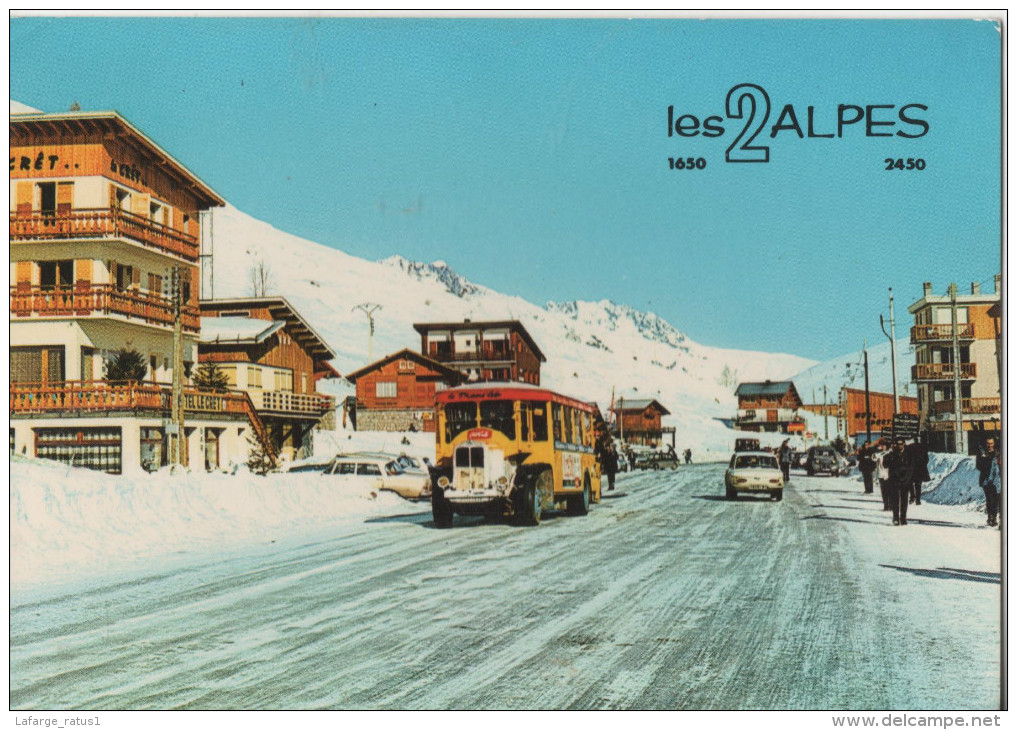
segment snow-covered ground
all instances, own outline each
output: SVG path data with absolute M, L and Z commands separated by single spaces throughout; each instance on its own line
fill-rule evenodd
M 277 541 L 297 540 L 311 532 L 374 516 L 430 511 L 428 503 L 410 502 L 392 494 L 346 484 L 311 473 L 253 475 L 241 468 L 236 474 L 160 473 L 134 477 L 109 475 L 16 456 L 11 463 L 10 503 L 11 583 L 14 588 L 72 581 L 79 576 L 151 569 L 161 561 L 178 562 L 220 551 Z M 925 485 L 925 501 L 964 511 L 980 509 L 984 499 L 971 458 L 934 453 L 929 460 L 933 481 Z M 430 433 L 337 432 L 316 436 L 319 453 L 378 450 L 434 459 L 434 437 Z

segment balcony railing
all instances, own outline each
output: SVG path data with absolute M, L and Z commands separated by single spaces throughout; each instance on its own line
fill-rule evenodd
M 736 416 L 736 423 L 782 423 L 802 420 L 799 413 L 792 409 L 764 409 L 739 409 Z M 775 410 L 776 412 L 771 420 L 770 416 Z
M 330 410 L 334 407 L 332 397 L 320 394 L 299 394 L 286 391 L 264 391 L 252 390 L 248 393 L 254 406 L 262 414 L 276 414 L 296 416 L 318 417 Z
M 198 241 L 196 237 L 118 208 L 100 208 L 96 209 L 74 209 L 64 212 L 44 212 L 10 213 L 10 242 L 46 240 L 87 239 L 102 238 L 127 238 L 148 247 L 196 261 L 198 254 Z
M 953 363 L 920 363 L 912 366 L 911 375 L 913 381 L 944 380 L 950 380 L 954 378 L 955 371 Z M 975 363 L 960 363 L 960 370 L 959 374 L 961 379 L 973 379 L 977 377 Z
M 990 397 L 988 398 L 962 398 L 960 402 L 962 414 L 971 414 L 998 415 L 1001 413 L 1001 399 Z M 938 415 L 955 413 L 955 402 L 953 399 L 936 402 L 933 407 L 934 413 Z
M 115 314 L 143 320 L 147 323 L 169 326 L 173 326 L 173 303 L 170 298 L 134 290 L 119 290 L 111 285 L 92 284 L 86 287 L 47 289 L 36 287 L 10 287 L 11 314 L 16 317 L 67 317 Z M 198 313 L 194 308 L 184 306 L 181 317 L 184 331 L 198 332 L 200 328 Z
M 153 383 L 111 383 L 104 381 L 67 381 L 50 383 L 10 383 L 10 414 L 81 412 L 159 411 L 168 413 L 171 409 L 171 388 Z M 186 387 L 183 394 L 184 413 L 244 415 L 248 413 L 248 400 L 244 393 L 233 392 L 217 393 Z
M 935 324 L 931 325 L 914 325 L 911 330 L 911 343 L 922 343 L 926 342 L 952 340 L 953 336 L 953 326 L 949 324 Z M 970 323 L 959 323 L 957 327 L 958 338 L 965 340 L 974 339 L 974 325 Z

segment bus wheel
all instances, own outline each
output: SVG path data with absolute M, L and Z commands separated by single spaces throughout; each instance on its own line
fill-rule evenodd
M 442 529 L 451 527 L 453 520 L 453 511 L 451 503 L 443 497 L 443 489 L 437 488 L 432 489 L 432 514 L 436 528 Z
M 580 495 L 574 495 L 569 498 L 568 511 L 570 515 L 577 516 L 583 516 L 588 514 L 591 500 L 591 487 L 588 475 L 584 481 L 583 493 Z
M 536 479 L 529 482 L 523 491 L 521 508 L 519 512 L 519 524 L 526 526 L 538 526 L 542 515 L 542 493 L 550 486 L 551 474 L 550 470 L 544 470 Z

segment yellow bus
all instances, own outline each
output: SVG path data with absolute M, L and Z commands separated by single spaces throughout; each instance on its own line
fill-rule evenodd
M 481 383 L 444 390 L 437 394 L 437 432 L 436 465 L 432 470 L 432 511 L 437 528 L 451 527 L 454 514 L 498 517 L 513 516 L 519 524 L 538 525 L 544 511 L 563 509 L 574 515 L 586 515 L 591 504 L 600 501 L 600 466 L 595 455 L 594 406 L 532 385 L 509 383 Z

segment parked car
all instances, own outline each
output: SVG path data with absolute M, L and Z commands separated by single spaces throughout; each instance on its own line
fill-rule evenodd
M 431 481 L 426 472 L 407 472 L 391 455 L 363 453 L 337 455 L 322 473 L 326 477 L 335 476 L 367 482 L 381 490 L 392 491 L 407 499 L 422 499 L 430 497 Z
M 825 474 L 833 476 L 837 476 L 842 472 L 841 459 L 833 447 L 829 446 L 814 446 L 809 448 L 805 464 L 805 470 L 810 477 L 819 474 Z
M 679 457 L 673 452 L 652 451 L 637 455 L 635 463 L 635 469 L 650 469 L 654 470 L 667 469 L 677 469 L 679 462 Z
M 783 475 L 776 458 L 773 454 L 759 451 L 755 452 L 737 452 L 732 455 L 728 468 L 725 473 L 725 493 L 728 500 L 735 500 L 740 492 L 753 493 L 767 492 L 771 498 L 779 501 L 783 499 Z
M 413 457 L 411 457 L 404 452 L 399 454 L 395 454 L 386 452 L 356 452 L 360 455 L 377 457 L 390 459 L 398 463 L 404 472 L 412 474 L 418 473 L 424 475 L 429 475 L 429 471 L 426 467 L 421 465 L 420 461 Z
M 286 473 L 320 472 L 322 472 L 330 465 L 331 461 L 307 461 L 296 464 L 292 464 L 286 469 Z

